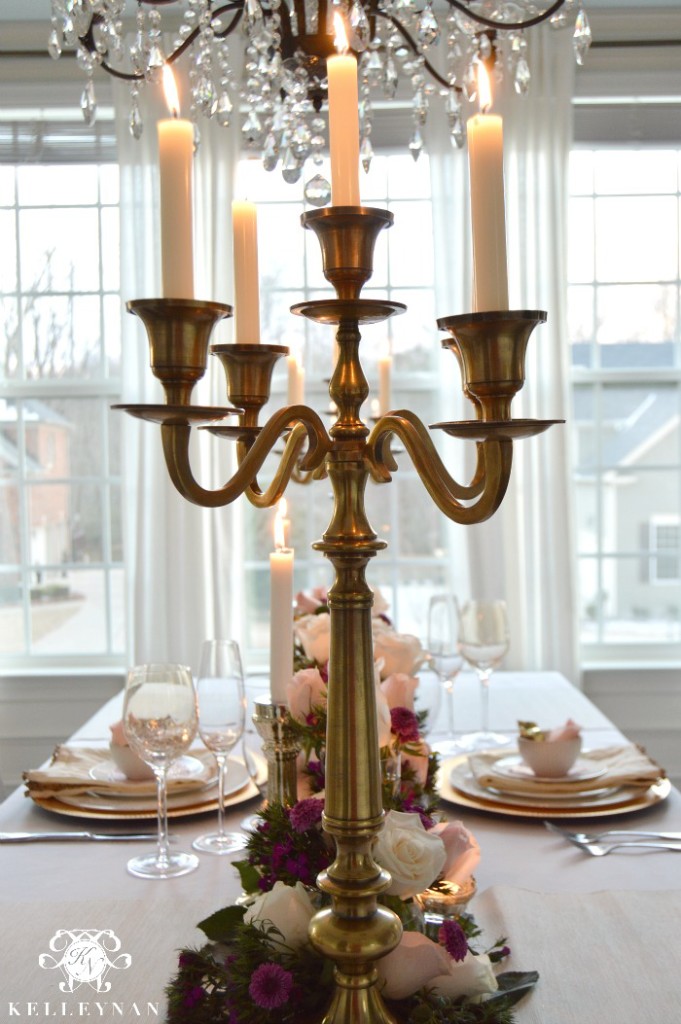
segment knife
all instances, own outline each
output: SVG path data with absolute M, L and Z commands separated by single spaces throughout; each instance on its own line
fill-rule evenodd
M 0 833 L 0 843 L 49 842 L 114 841 L 124 842 L 153 840 L 157 839 L 157 834 L 134 834 L 96 833 L 84 831 L 85 832 L 41 832 L 37 833 L 25 832 L 6 832 Z

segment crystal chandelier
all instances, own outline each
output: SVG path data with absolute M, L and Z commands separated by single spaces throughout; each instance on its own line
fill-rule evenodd
M 476 98 L 475 64 L 481 59 L 520 94 L 530 89 L 531 73 L 527 57 L 526 30 L 547 20 L 555 29 L 572 25 L 576 62 L 581 65 L 591 42 L 591 32 L 582 0 L 359 0 L 182 0 L 138 0 L 130 6 L 126 0 L 52 0 L 52 25 L 47 49 L 56 60 L 65 47 L 75 48 L 79 65 L 88 77 L 80 102 L 86 122 L 92 123 L 97 113 L 93 76 L 97 67 L 131 83 L 130 131 L 137 138 L 144 131 L 138 97 L 145 84 L 158 81 L 164 62 L 172 63 L 186 52 L 190 59 L 191 113 L 198 139 L 199 116 L 214 117 L 223 127 L 239 116 L 244 147 L 259 152 L 267 171 L 280 166 L 285 181 L 298 182 L 308 157 L 319 167 L 326 147 L 326 57 L 334 51 L 333 13 L 340 10 L 348 27 L 350 47 L 359 55 L 361 159 L 367 171 L 372 158 L 372 99 L 411 104 L 412 126 L 407 146 L 416 160 L 424 147 L 423 131 L 433 100 L 442 102 L 453 144 L 463 147 L 465 135 L 462 101 Z M 326 201 L 323 187 L 307 197 L 320 205 Z M 244 54 L 233 60 L 237 46 Z M 134 20 L 125 17 L 134 8 Z

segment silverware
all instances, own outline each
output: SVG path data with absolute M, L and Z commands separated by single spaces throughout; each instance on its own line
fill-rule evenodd
M 0 834 L 0 843 L 57 842 L 114 841 L 124 842 L 139 841 L 148 841 L 157 839 L 157 834 L 94 833 L 90 832 L 42 832 L 38 833 L 24 832 L 6 832 Z
M 661 840 L 674 840 L 681 841 L 681 832 L 663 832 L 632 830 L 620 830 L 614 829 L 599 833 L 571 832 L 561 828 L 546 819 L 542 824 L 549 830 L 576 844 L 585 844 L 599 841 L 613 837 L 629 837 L 637 837 Z
M 593 842 L 589 843 L 578 842 L 571 839 L 569 841 L 579 849 L 595 857 L 601 857 L 606 855 L 617 849 L 646 849 L 665 850 L 681 852 L 681 843 L 642 841 L 629 842 L 624 841 L 606 844 Z

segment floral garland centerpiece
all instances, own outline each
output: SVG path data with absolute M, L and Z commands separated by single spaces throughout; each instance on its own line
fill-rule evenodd
M 238 904 L 219 911 L 199 924 L 209 941 L 199 949 L 181 950 L 177 974 L 168 988 L 168 1024 L 305 1024 L 321 1017 L 333 993 L 333 967 L 308 942 L 308 924 L 326 897 L 316 888 L 316 876 L 334 860 L 333 841 L 323 830 L 326 703 L 329 622 L 324 592 L 297 597 L 295 671 L 288 689 L 289 710 L 301 744 L 298 800 L 291 808 L 274 802 L 263 809 L 247 844 L 247 859 L 236 863 L 245 893 Z M 503 937 L 484 950 L 479 948 L 480 930 L 464 905 L 425 922 L 418 897 L 425 892 L 466 890 L 481 856 L 477 842 L 461 822 L 437 821 L 435 780 L 438 764 L 423 738 L 425 715 L 414 711 L 415 671 L 425 656 L 418 639 L 397 633 L 387 619 L 381 597 L 377 595 L 374 631 L 377 700 L 386 820 L 374 848 L 374 860 L 391 874 L 391 886 L 380 899 L 400 915 L 404 929 L 400 945 L 377 963 L 381 994 L 399 1020 L 414 1024 L 512 1024 L 512 1006 L 537 982 L 536 972 L 494 972 L 510 951 Z

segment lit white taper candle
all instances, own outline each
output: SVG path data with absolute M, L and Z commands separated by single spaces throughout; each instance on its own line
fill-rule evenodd
M 232 205 L 234 276 L 234 297 L 235 341 L 239 344 L 253 344 L 260 342 L 260 311 L 257 232 L 257 212 L 255 204 L 250 202 L 235 200 Z
M 359 115 L 357 65 L 356 57 L 348 51 L 348 43 L 342 17 L 337 13 L 333 16 L 336 35 L 336 47 L 340 52 L 327 58 L 332 205 L 337 206 L 349 205 L 360 206 L 359 179 Z
M 392 356 L 388 354 L 378 358 L 378 391 L 379 415 L 384 415 L 390 410 L 392 402 L 391 395 L 391 382 L 392 360 Z
M 292 354 L 287 357 L 288 386 L 287 391 L 287 399 L 288 405 L 304 404 L 305 378 L 305 371 L 296 355 Z
M 509 309 L 503 161 L 503 122 L 500 116 L 487 113 L 491 106 L 491 93 L 489 79 L 484 64 L 478 63 L 478 86 L 480 113 L 473 116 L 467 121 L 467 132 L 470 178 L 474 276 L 474 311 L 505 310 Z
M 271 698 L 274 703 L 286 703 L 286 687 L 293 675 L 293 584 L 294 550 L 286 546 L 284 524 L 286 517 L 286 500 L 282 498 L 278 506 L 274 522 L 274 535 L 275 551 L 270 554 L 270 680 Z
M 159 149 L 162 271 L 162 291 L 165 298 L 194 298 L 193 258 L 193 201 L 192 172 L 194 141 L 194 132 L 192 122 L 179 118 L 179 98 L 172 70 L 168 65 L 164 65 L 163 72 L 164 89 L 171 117 L 158 122 L 157 128 Z

